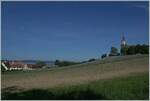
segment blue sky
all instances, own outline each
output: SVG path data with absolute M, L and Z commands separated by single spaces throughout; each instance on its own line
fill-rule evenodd
M 149 39 L 148 13 L 148 2 L 133 2 L 129 1 L 123 2 L 65 2 L 12 2 L 2 2 L 2 32 L 1 36 L 2 40 L 2 59 L 29 59 L 52 60 L 58 59 L 63 60 L 68 60 L 79 61 L 86 60 L 90 58 L 97 58 L 101 57 L 101 54 L 107 53 L 110 51 L 110 47 L 113 46 L 120 48 L 120 43 L 123 32 L 128 44 L 148 44 Z

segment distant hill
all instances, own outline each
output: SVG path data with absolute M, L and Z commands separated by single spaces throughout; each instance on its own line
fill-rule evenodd
M 34 64 L 38 62 L 40 60 L 22 60 L 22 62 L 29 64 Z M 47 64 L 54 64 L 54 61 L 42 61 L 45 62 Z

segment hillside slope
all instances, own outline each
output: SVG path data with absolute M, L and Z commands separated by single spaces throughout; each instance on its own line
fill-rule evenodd
M 47 71 L 26 71 L 10 72 L 2 74 L 2 88 L 5 88 L 15 86 L 28 89 L 35 88 L 47 88 L 57 86 L 69 85 L 73 85 L 85 83 L 93 81 L 105 79 L 109 79 L 117 77 L 132 75 L 140 73 L 148 72 L 149 68 L 148 62 L 148 55 L 137 55 L 133 56 L 126 56 L 116 57 L 106 58 L 102 60 L 98 60 L 90 63 L 83 64 L 71 66 L 63 67 L 59 69 L 54 69 Z

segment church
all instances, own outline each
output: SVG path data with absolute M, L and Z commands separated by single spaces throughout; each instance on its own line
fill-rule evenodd
M 121 41 L 121 47 L 127 46 L 126 45 L 126 41 L 124 36 L 123 34 Z
M 121 44 L 120 51 L 120 55 L 125 55 L 126 51 L 127 48 L 125 48 L 127 45 L 124 34 L 122 35 Z

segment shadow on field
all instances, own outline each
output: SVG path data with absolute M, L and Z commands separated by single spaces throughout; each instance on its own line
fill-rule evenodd
M 15 87 L 8 87 L 10 88 L 3 89 L 2 94 L 2 100 L 80 100 L 85 99 L 83 100 L 90 99 L 88 100 L 92 99 L 93 100 L 100 99 L 98 100 L 103 99 L 107 99 L 106 97 L 102 95 L 95 92 L 89 88 L 83 89 L 72 89 L 64 90 L 60 89 L 55 91 L 51 90 L 38 89 L 34 89 L 26 91 L 18 91 L 19 90 Z M 16 89 L 18 90 L 15 92 L 12 91 L 14 90 Z

